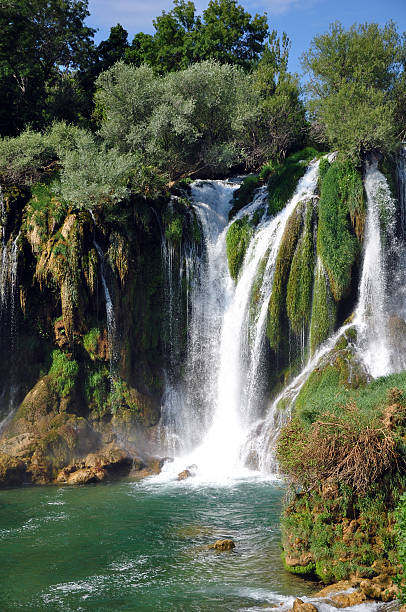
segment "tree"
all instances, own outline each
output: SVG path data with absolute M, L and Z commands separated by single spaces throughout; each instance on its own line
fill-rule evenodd
M 265 46 L 265 40 L 268 34 L 267 16 L 257 14 L 253 17 L 234 0 L 211 0 L 202 17 L 197 16 L 194 3 L 190 0 L 174 0 L 174 8 L 168 12 L 163 11 L 153 22 L 156 31 L 153 36 L 140 33 L 135 36 L 131 46 L 125 54 L 125 60 L 139 66 L 143 63 L 150 65 L 156 73 L 163 74 L 185 68 L 194 63 L 212 59 L 222 63 L 239 65 L 249 71 L 258 61 Z
M 0 84 L 5 102 L 0 113 L 0 132 L 4 134 L 16 133 L 28 122 L 40 128 L 43 123 L 43 108 L 47 87 L 54 86 L 64 73 L 68 73 L 80 68 L 87 60 L 92 44 L 93 30 L 83 23 L 89 14 L 87 0 L 32 0 L 28 3 L 24 0 L 11 0 L 0 4 Z
M 192 66 L 182 71 L 170 73 L 164 76 L 155 75 L 151 67 L 143 66 L 136 68 L 119 62 L 98 78 L 97 85 L 96 101 L 102 121 L 100 133 L 110 147 L 116 147 L 123 152 L 139 152 L 146 162 L 176 178 L 183 174 L 201 171 L 212 172 L 223 172 L 239 160 L 240 155 L 236 145 L 234 126 L 236 114 L 251 90 L 251 78 L 238 67 L 207 61 Z
M 397 128 L 395 118 L 395 104 L 394 97 L 396 86 L 402 72 L 402 61 L 405 51 L 405 44 L 401 39 L 393 22 L 387 23 L 384 27 L 374 24 L 353 25 L 349 30 L 345 30 L 341 24 L 337 22 L 332 24 L 328 33 L 315 37 L 308 52 L 304 54 L 302 59 L 304 68 L 311 75 L 307 88 L 311 96 L 309 107 L 313 120 L 314 131 L 320 139 L 325 139 L 332 146 L 344 152 L 355 160 L 376 149 L 387 151 L 393 149 L 396 144 Z
M 233 0 L 210 0 L 208 7 L 203 13 L 203 24 L 196 45 L 197 49 L 196 53 L 200 60 L 209 59 L 214 59 L 222 63 L 237 64 L 246 69 L 251 69 L 259 59 L 264 47 L 264 42 L 268 34 L 267 16 L 257 14 L 253 17 Z

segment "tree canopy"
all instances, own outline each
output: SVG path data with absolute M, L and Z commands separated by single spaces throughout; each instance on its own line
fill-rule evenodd
M 354 25 L 346 31 L 340 23 L 331 24 L 329 32 L 314 38 L 308 52 L 303 55 L 303 68 L 311 76 L 307 87 L 310 97 L 309 108 L 312 115 L 315 137 L 326 140 L 330 146 L 346 152 L 350 157 L 360 160 L 367 152 L 375 150 L 388 151 L 394 148 L 399 139 L 404 126 L 399 125 L 395 118 L 401 116 L 399 101 L 404 90 L 400 85 L 405 64 L 405 39 L 400 36 L 394 23 L 390 22 L 383 27 L 373 23 L 369 24 Z

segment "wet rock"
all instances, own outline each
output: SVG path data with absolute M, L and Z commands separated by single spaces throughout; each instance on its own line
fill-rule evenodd
M 26 467 L 25 463 L 19 459 L 11 456 L 4 453 L 0 453 L 0 487 L 3 487 L 21 484 L 25 480 Z
M 179 473 L 177 478 L 179 482 L 180 481 L 185 480 L 191 477 L 192 477 L 192 473 L 187 469 L 185 469 L 185 470 Z
M 298 598 L 294 601 L 294 602 L 292 610 L 294 612 L 318 612 L 318 608 L 314 605 L 308 602 L 302 602 L 304 601 Z
M 350 607 L 361 604 L 366 601 L 367 598 L 364 592 L 358 590 L 353 592 L 345 593 L 339 593 L 332 596 L 331 599 L 334 603 L 338 605 L 339 608 L 345 608 Z
M 118 473 L 129 472 L 133 464 L 133 460 L 126 450 L 115 447 L 106 449 L 101 452 L 91 453 L 87 455 L 84 461 L 85 466 L 91 468 L 100 468 L 106 470 L 111 473 Z
M 233 540 L 231 539 L 224 539 L 222 540 L 218 540 L 213 544 L 209 545 L 209 549 L 213 549 L 219 551 L 230 551 L 234 549 L 235 548 L 235 544 Z
M 58 475 L 57 482 L 62 484 L 62 483 L 70 485 L 81 485 L 100 482 L 102 480 L 106 477 L 106 471 L 100 468 L 80 468 L 70 472 L 68 468 L 64 468 Z
M 0 448 L 0 452 L 4 452 L 6 454 L 14 456 L 24 456 L 36 440 L 35 435 L 28 433 L 24 433 L 13 437 L 8 439 L 1 442 Z

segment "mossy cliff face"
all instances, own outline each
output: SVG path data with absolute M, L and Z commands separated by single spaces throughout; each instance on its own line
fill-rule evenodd
M 9 396 L 2 418 L 15 406 L 15 412 L 3 425 L 0 442 L 6 483 L 14 483 L 17 479 L 40 483 L 52 481 L 61 469 L 93 450 L 115 445 L 128 449 L 136 456 L 160 418 L 160 400 L 163 386 L 162 369 L 164 363 L 162 337 L 166 324 L 162 249 L 162 228 L 166 228 L 168 239 L 181 244 L 185 236 L 198 242 L 198 227 L 192 222 L 179 229 L 166 199 L 151 202 L 141 199 L 127 201 L 112 208 L 74 209 L 57 197 L 48 183 L 34 185 L 31 193 L 12 189 L 4 193 L 4 221 L 6 241 L 10 246 L 18 235 L 17 272 L 11 289 L 11 276 L 4 281 L 11 299 L 2 311 L 9 313 L 7 323 L 2 326 L 1 341 L 5 349 L 0 364 L 5 395 Z M 108 288 L 114 309 L 114 329 L 108 329 L 103 275 Z M 15 456 L 23 464 L 14 466 Z
M 312 576 L 316 575 L 326 584 L 349 579 L 369 596 L 387 601 L 399 595 L 392 578 L 398 571 L 396 533 L 394 512 L 405 486 L 404 446 L 406 438 L 406 375 L 402 373 L 371 381 L 357 360 L 354 349 L 355 331 L 350 328 L 310 377 L 302 389 L 295 403 L 293 418 L 282 430 L 277 450 L 281 468 L 292 481 L 292 494 L 284 510 L 282 520 L 284 566 L 291 572 Z

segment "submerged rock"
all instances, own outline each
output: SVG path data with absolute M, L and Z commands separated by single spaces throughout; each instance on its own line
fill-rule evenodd
M 213 549 L 219 551 L 229 551 L 234 549 L 236 545 L 232 539 L 224 539 L 222 540 L 218 540 L 213 544 L 209 545 L 208 549 Z

